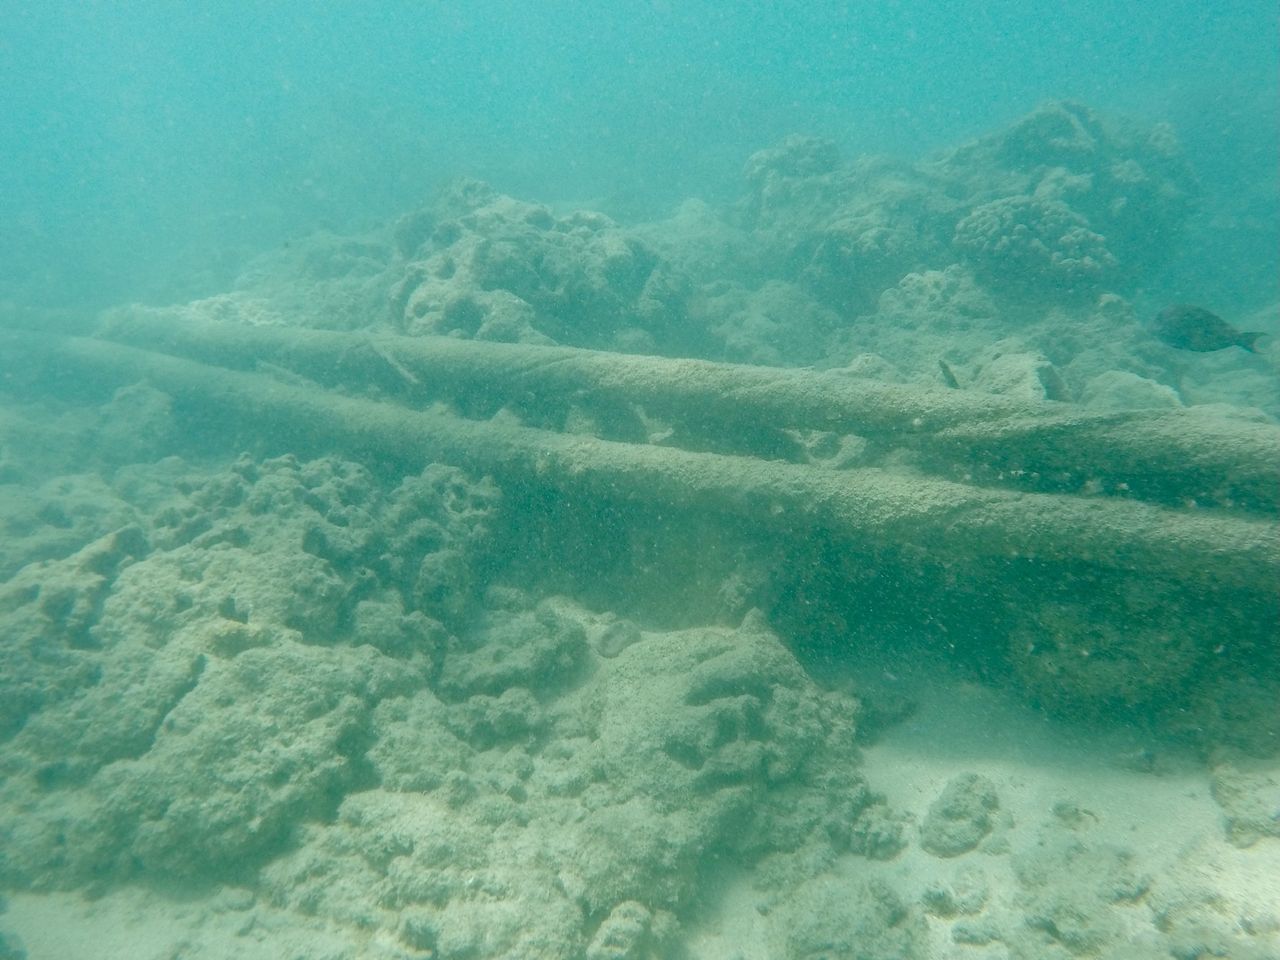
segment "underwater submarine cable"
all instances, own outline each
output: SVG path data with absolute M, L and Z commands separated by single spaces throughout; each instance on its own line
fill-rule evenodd
M 1273 522 L 1204 510 L 1172 510 L 1138 501 L 1010 491 L 870 468 L 833 471 L 807 465 L 607 440 L 528 427 L 505 418 L 475 422 L 438 409 L 419 410 L 217 366 L 97 339 L 13 334 L 0 337 L 0 367 L 38 373 L 36 382 L 74 391 L 102 392 L 143 381 L 171 395 L 175 415 L 204 426 L 221 419 L 280 453 L 333 454 L 395 462 L 416 470 L 429 461 L 450 463 L 508 481 L 545 486 L 571 495 L 689 508 L 749 522 L 795 536 L 821 531 L 887 545 L 918 544 L 937 557 L 1031 557 L 1166 577 L 1191 585 L 1271 592 L 1280 580 L 1280 541 Z
M 1137 498 L 1175 504 L 1188 500 L 1270 513 L 1280 512 L 1280 432 L 1274 425 L 1180 410 L 1096 413 L 1071 404 L 858 380 L 839 373 L 626 354 L 576 348 L 260 326 L 182 319 L 136 307 L 110 313 L 101 335 L 112 340 L 248 371 L 270 362 L 326 386 L 370 390 L 411 403 L 479 396 L 488 402 L 515 406 L 564 401 L 635 404 L 652 415 L 745 435 L 766 425 L 850 434 L 919 451 L 929 462 L 944 469 L 960 464 L 1024 479 L 1009 486 L 1036 490 L 1032 476 L 1071 479 L 1043 485 L 1055 491 L 1096 481 Z

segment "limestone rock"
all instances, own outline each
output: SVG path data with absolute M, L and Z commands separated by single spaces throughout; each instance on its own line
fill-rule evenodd
M 949 781 L 943 791 L 930 807 L 921 827 L 921 847 L 938 857 L 950 858 L 968 852 L 978 846 L 993 829 L 995 815 L 999 808 L 999 801 L 994 785 L 988 778 L 975 774 L 962 774 Z

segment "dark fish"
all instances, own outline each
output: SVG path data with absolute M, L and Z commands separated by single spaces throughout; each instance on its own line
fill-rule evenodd
M 947 387 L 951 389 L 959 389 L 960 385 L 950 365 L 944 359 L 939 358 L 938 362 L 942 378 Z
M 1200 352 L 1211 352 L 1238 345 L 1249 352 L 1255 352 L 1255 342 L 1262 334 L 1258 332 L 1241 332 L 1212 312 L 1194 305 L 1178 304 L 1165 308 L 1156 316 L 1153 328 L 1155 335 L 1163 342 L 1176 348 Z

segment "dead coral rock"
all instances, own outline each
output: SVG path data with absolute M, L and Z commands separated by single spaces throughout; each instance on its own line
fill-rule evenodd
M 1071 399 L 1070 392 L 1055 366 L 1041 352 L 1024 350 L 1015 342 L 1003 341 L 984 351 L 975 361 L 975 367 L 967 381 L 975 388 L 992 393 L 1036 401 L 1066 401 Z
M 678 264 L 699 286 L 716 278 L 740 278 L 762 270 L 765 265 L 760 260 L 760 250 L 740 224 L 730 222 L 727 213 L 699 199 L 688 199 L 679 204 L 668 218 L 636 225 L 632 233 L 660 254 L 665 260 Z
M 937 262 L 955 221 L 950 212 L 956 206 L 937 180 L 920 168 L 879 157 L 861 158 L 849 164 L 841 164 L 833 146 L 824 141 L 793 137 L 753 156 L 746 167 L 747 192 L 738 209 L 744 225 L 753 231 L 758 243 L 772 253 L 764 260 L 786 279 L 800 284 L 821 302 L 838 311 L 864 310 L 873 305 L 880 292 L 910 271 Z
M 587 636 L 581 624 L 552 601 L 544 601 L 533 610 L 515 614 L 488 614 L 482 617 L 479 627 L 456 639 L 447 652 L 436 686 L 443 696 L 456 700 L 481 694 L 496 696 L 513 687 L 523 687 L 539 691 L 556 691 L 580 679 L 588 654 Z
M 1079 104 L 1054 102 L 1007 129 L 927 162 L 910 165 L 874 157 L 843 164 L 831 142 L 795 137 L 752 156 L 746 167 L 746 195 L 738 207 L 742 223 L 770 250 L 777 275 L 801 284 L 827 306 L 845 313 L 869 310 L 881 293 L 909 273 L 944 269 L 959 257 L 993 292 L 1022 301 L 1084 303 L 1106 288 L 1130 286 L 1167 260 L 1188 213 L 1194 183 L 1169 131 L 1107 121 Z
M 1011 956 L 1022 960 L 1083 955 L 1120 956 L 1148 956 L 1133 944 L 1142 933 L 1131 921 L 1131 906 L 1147 896 L 1152 880 L 1134 869 L 1132 851 L 1108 844 L 1080 840 L 1075 831 L 1051 825 L 1043 829 L 1041 841 L 1013 857 L 1013 865 L 1020 889 L 1015 901 L 1019 918 L 1011 921 L 1003 938 Z
M 993 829 L 995 815 L 999 808 L 999 800 L 994 785 L 988 778 L 975 774 L 963 774 L 950 780 L 941 794 L 930 807 L 921 827 L 921 847 L 936 856 L 947 858 L 956 856 L 974 849 Z
M 1118 262 L 1103 236 L 1091 229 L 1088 221 L 1061 201 L 1031 196 L 1012 196 L 978 205 L 956 225 L 953 243 L 956 250 L 980 277 L 998 288 L 1037 293 L 1045 288 L 1088 299 L 1117 277 Z
M 454 956 L 655 960 L 675 954 L 676 914 L 695 899 L 710 861 L 752 863 L 762 852 L 792 848 L 812 838 L 823 849 L 827 821 L 873 803 L 867 791 L 858 799 L 839 778 L 850 777 L 853 702 L 823 695 L 758 617 L 740 629 L 697 629 L 663 634 L 645 633 L 607 658 L 590 653 L 583 626 L 599 619 L 562 600 L 532 601 L 510 590 L 489 595 L 491 609 L 470 638 L 447 651 L 440 675 L 446 698 L 425 687 L 388 696 L 374 709 L 367 758 L 375 785 L 351 790 L 331 820 L 302 825 L 299 843 L 264 868 L 263 885 L 279 902 L 345 923 L 394 929 L 406 947 Z M 592 658 L 570 684 L 554 682 L 542 659 L 567 652 Z
M 946 244 L 952 227 L 954 200 L 947 196 L 942 186 L 918 168 L 878 158 L 865 158 L 842 171 L 842 193 L 836 206 L 792 245 L 788 255 L 799 280 L 821 300 L 838 310 L 854 312 L 871 309 L 881 292 L 912 271 L 946 263 Z
M 393 321 L 404 333 L 443 334 L 473 338 L 601 347 L 612 345 L 614 337 L 631 328 L 647 331 L 662 345 L 678 342 L 687 332 L 683 323 L 689 282 L 642 239 L 601 214 L 585 211 L 557 217 L 545 206 L 513 200 L 473 181 L 462 181 L 440 199 L 430 236 L 416 246 L 402 280 L 392 290 Z
M 0 579 L 9 580 L 24 566 L 41 561 L 66 558 L 98 538 L 136 522 L 140 519 L 135 507 L 99 477 L 89 474 L 70 474 L 56 477 L 32 489 L 5 486 L 0 501 Z
M 830 960 L 900 960 L 924 956 L 927 934 L 925 918 L 883 881 L 820 877 L 802 884 L 784 903 L 775 924 L 781 942 L 774 956 L 826 958 Z
M 1178 394 L 1172 387 L 1128 371 L 1110 370 L 1099 374 L 1088 380 L 1082 392 L 1081 401 L 1088 408 L 1104 412 L 1151 409 L 1177 409 L 1183 406 Z
M 833 198 L 838 188 L 834 176 L 841 164 L 839 148 L 831 139 L 792 134 L 775 146 L 757 151 L 748 158 L 742 173 L 749 192 L 744 204 L 744 221 L 752 228 L 766 228 L 776 225 L 781 217 L 791 218 L 796 207 L 810 208 L 825 205 Z
M 864 309 L 874 303 L 877 295 L 919 264 L 936 245 L 930 225 L 902 212 L 892 201 L 848 210 L 829 222 L 796 248 L 793 255 L 804 260 L 798 277 L 818 298 L 839 310 Z
M 386 291 L 400 274 L 391 240 L 381 229 L 359 236 L 345 236 L 322 231 L 296 239 L 254 258 L 239 273 L 231 290 L 183 304 L 159 307 L 132 304 L 106 311 L 105 320 L 139 314 L 169 317 L 174 323 L 211 321 L 259 326 L 284 326 L 334 330 L 357 330 L 386 322 Z
M 658 960 L 671 955 L 667 950 L 675 945 L 667 942 L 674 929 L 674 919 L 664 911 L 653 913 L 637 901 L 626 901 L 617 905 L 601 924 L 586 951 L 586 960 Z
M 660 635 L 626 649 L 613 662 L 588 710 L 600 745 L 601 772 L 622 791 L 652 797 L 663 806 L 678 805 L 694 797 L 736 787 L 757 789 L 798 776 L 805 768 L 812 753 L 835 730 L 845 729 L 852 739 L 852 717 L 835 714 L 835 706 L 816 697 L 798 662 L 761 623 L 751 618 L 739 631 L 709 630 Z
M 406 477 L 388 497 L 374 528 L 385 531 L 376 559 L 356 557 L 349 562 L 364 562 L 383 572 L 384 578 L 400 592 L 407 611 L 421 611 L 428 616 L 449 623 L 466 616 L 477 601 L 482 582 L 479 570 L 501 507 L 501 492 L 490 478 L 473 479 L 455 467 L 431 463 L 418 476 Z
M 990 322 L 998 316 L 998 308 L 990 296 L 976 281 L 971 271 L 959 264 L 952 264 L 940 270 L 924 270 L 907 274 L 882 294 L 878 301 L 877 314 L 892 321 L 898 328 L 923 329 L 947 332 L 960 332 Z
M 341 795 L 369 776 L 365 755 L 376 701 L 424 685 L 445 644 L 444 628 L 413 605 L 423 561 L 445 549 L 453 565 L 466 567 L 474 535 L 484 527 L 496 492 L 449 468 L 433 467 L 389 493 L 355 464 L 329 459 L 305 463 L 286 457 L 260 463 L 245 458 L 216 476 L 165 470 L 164 495 L 122 470 L 121 486 L 151 526 L 127 529 L 87 547 L 80 555 L 18 575 L 0 606 L 3 626 L 32 642 L 6 645 L 0 661 L 6 743 L 0 774 L 0 808 L 24 810 L 22 836 L 6 836 L 0 872 L 10 882 L 67 887 L 102 878 L 249 869 L 275 853 L 301 822 L 331 814 Z M 480 742 L 515 738 L 538 724 L 532 700 L 512 694 L 441 718 Z M 401 566 L 385 560 L 391 544 Z
M 7 881 L 58 887 L 146 874 L 169 877 L 244 871 L 276 853 L 295 828 L 310 818 L 328 816 L 335 798 L 358 782 L 370 703 L 414 678 L 368 647 L 331 651 L 309 647 L 281 638 L 273 644 L 244 651 L 230 660 L 185 655 L 181 650 L 166 651 L 152 667 L 115 658 L 106 685 L 133 695 L 98 697 L 93 705 L 103 718 L 88 728 L 94 733 L 78 750 L 95 755 L 71 759 L 63 777 L 49 762 L 33 764 L 6 783 L 2 802 L 30 804 L 22 835 L 7 838 L 4 871 Z M 85 711 L 72 708 L 54 724 L 39 717 L 13 746 L 34 761 L 53 733 L 71 734 Z
M 1008 128 L 947 153 L 935 165 L 936 172 L 955 182 L 958 193 L 968 195 L 970 207 L 956 230 L 956 245 L 979 260 L 1001 248 L 1001 230 L 1008 239 L 1002 246 L 1014 259 L 1009 268 L 1037 270 L 1042 280 L 1074 284 L 1130 284 L 1167 260 L 1185 225 L 1196 190 L 1195 181 L 1170 128 L 1105 118 L 1079 103 L 1060 101 L 1046 104 Z
M 0 588 L 0 619 L 6 640 L 0 647 L 0 742 L 16 734 L 44 710 L 57 711 L 66 700 L 93 696 L 101 681 L 101 656 L 92 631 L 121 570 L 149 551 L 144 532 L 137 526 L 129 526 L 96 540 L 65 560 L 36 562 L 25 567 Z M 60 730 L 50 743 L 48 776 L 61 777 L 69 767 L 68 754 L 75 755 L 84 736 L 64 737 L 66 730 Z M 85 737 L 98 733 L 114 711 L 109 710 L 96 719 L 94 710 L 87 710 L 80 731 Z M 0 765 L 0 782 L 6 767 Z M 136 704 L 139 714 L 144 708 L 142 703 Z
M 385 291 L 398 273 L 393 244 L 383 228 L 363 235 L 347 236 L 321 231 L 293 241 L 252 261 L 238 277 L 231 297 L 244 304 L 246 312 L 260 314 L 263 319 L 273 317 L 288 325 L 324 329 L 354 330 L 385 322 Z
M 921 896 L 921 904 L 927 913 L 933 916 L 950 919 L 959 916 L 975 916 L 983 911 L 991 897 L 991 882 L 983 871 L 971 868 L 959 871 L 950 881 L 936 880 L 929 884 Z
M 722 343 L 722 356 L 727 360 L 777 366 L 811 363 L 822 356 L 832 334 L 840 326 L 838 314 L 817 301 L 799 285 L 781 280 L 771 280 L 750 291 L 737 284 L 720 285 L 701 299 L 697 309 L 699 318 Z
M 370 648 L 320 650 L 280 641 L 267 648 L 248 650 L 227 663 L 210 662 L 187 696 L 167 715 L 146 755 L 105 769 L 96 788 L 105 797 L 96 827 L 119 845 L 120 869 L 186 875 L 238 869 L 274 853 L 300 822 L 332 812 L 333 800 L 358 782 L 371 703 L 414 680 Z

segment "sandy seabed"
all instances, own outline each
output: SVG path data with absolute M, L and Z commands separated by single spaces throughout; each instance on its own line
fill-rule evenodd
M 951 778 L 971 772 L 991 779 L 1001 800 L 996 828 L 979 849 L 951 859 L 936 859 L 913 842 L 889 862 L 850 856 L 832 865 L 832 875 L 878 879 L 898 890 L 914 892 L 926 921 L 919 957 L 988 959 L 1014 956 L 1215 956 L 1261 958 L 1280 957 L 1280 844 L 1271 841 L 1242 848 L 1228 843 L 1208 775 L 1193 758 L 1152 756 L 1124 732 L 1100 734 L 1067 729 L 970 682 L 940 683 L 935 675 L 884 680 L 919 700 L 920 709 L 863 752 L 863 772 L 910 821 L 909 835 Z M 307 956 L 395 956 L 393 937 L 374 932 L 365 946 L 353 946 L 351 933 L 262 904 L 245 888 L 180 892 L 127 887 L 90 899 L 75 893 L 21 894 L 11 897 L 4 925 L 24 939 L 31 960 L 94 956 L 103 960 Z M 746 871 L 726 870 L 691 926 L 684 946 L 691 960 L 769 960 L 780 955 L 769 903 Z M 1019 928 L 1063 924 L 1064 914 L 1075 926 L 1059 931 L 1058 942 L 1074 936 L 1072 948 L 1034 939 L 1014 954 L 1002 939 Z M 1112 901 L 1118 876 L 1132 877 L 1145 887 L 1140 898 Z M 1134 764 L 1154 764 L 1159 770 L 1134 770 Z

